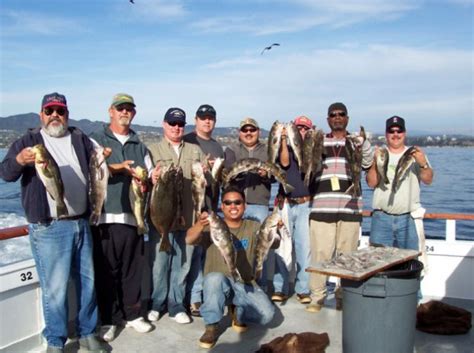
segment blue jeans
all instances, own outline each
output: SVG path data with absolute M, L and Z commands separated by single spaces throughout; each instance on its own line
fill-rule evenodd
M 43 333 L 49 347 L 64 347 L 67 338 L 68 312 L 67 296 L 68 292 L 68 281 L 71 275 L 74 279 L 78 306 L 78 312 L 76 320 L 76 331 L 79 337 L 85 337 L 93 335 L 97 324 L 97 307 L 94 286 L 94 274 L 92 252 L 92 240 L 89 225 L 86 219 L 77 220 L 55 220 L 48 224 L 29 224 L 29 235 L 32 252 L 37 269 L 41 288 L 43 311 L 45 326 Z
M 217 323 L 222 319 L 225 306 L 233 303 L 236 307 L 237 321 L 244 323 L 254 323 L 264 325 L 270 322 L 274 316 L 275 308 L 268 298 L 264 291 L 256 285 L 246 284 L 237 282 L 230 278 L 219 272 L 213 272 L 206 275 L 204 278 L 203 292 L 204 298 L 203 304 L 200 311 L 206 325 Z
M 269 210 L 268 205 L 248 204 L 247 203 L 246 208 L 243 217 L 244 218 L 251 219 L 256 221 L 260 223 L 262 223 L 269 214 Z
M 310 210 L 309 201 L 301 204 L 285 204 L 288 214 L 288 225 L 289 231 L 292 237 L 296 258 L 296 273 L 295 292 L 299 294 L 310 294 L 309 283 L 309 273 L 304 270 L 310 265 L 311 258 L 310 249 L 309 222 L 309 216 Z M 289 291 L 289 273 L 285 264 L 279 256 L 275 253 L 276 264 L 273 282 L 275 292 L 281 292 L 287 295 Z
M 186 281 L 190 268 L 194 246 L 185 244 L 185 231 L 175 231 L 169 233 L 169 238 L 171 245 L 171 252 L 159 251 L 161 240 L 160 234 L 151 225 L 149 234 L 150 240 L 152 257 L 154 257 L 152 271 L 153 284 L 152 301 L 152 309 L 161 312 L 165 311 L 167 307 L 170 316 L 172 317 L 181 312 L 185 312 L 184 301 L 186 286 Z
M 193 252 L 191 265 L 188 277 L 187 286 L 187 294 L 188 296 L 190 291 L 190 303 L 202 303 L 203 274 L 203 268 L 205 261 L 205 253 L 201 245 L 196 245 Z
M 418 237 L 414 221 L 410 214 L 396 215 L 390 215 L 380 211 L 374 211 L 371 218 L 370 244 L 381 244 L 393 247 L 418 250 Z

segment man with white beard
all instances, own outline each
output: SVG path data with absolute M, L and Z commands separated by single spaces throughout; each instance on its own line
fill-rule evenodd
M 88 221 L 87 180 L 89 172 L 89 160 L 94 145 L 83 132 L 76 128 L 68 126 L 69 113 L 65 96 L 55 92 L 44 96 L 40 113 L 41 127 L 32 129 L 19 139 L 13 143 L 0 166 L 0 177 L 8 182 L 15 182 L 21 177 L 22 202 L 29 225 L 29 237 L 41 287 L 42 303 L 45 326 L 43 333 L 47 343 L 47 353 L 63 353 L 68 334 L 68 316 L 67 303 L 68 281 L 71 276 L 75 279 L 78 308 L 76 323 L 76 331 L 82 351 L 95 352 L 106 352 L 95 336 L 97 320 L 97 307 L 94 288 L 94 275 L 92 253 L 92 239 Z M 58 215 L 57 208 L 58 200 L 51 198 L 37 172 L 37 168 L 48 169 L 48 163 L 43 163 L 35 169 L 35 151 L 32 147 L 41 144 L 46 148 L 57 167 L 63 186 L 64 203 L 67 209 L 66 215 Z

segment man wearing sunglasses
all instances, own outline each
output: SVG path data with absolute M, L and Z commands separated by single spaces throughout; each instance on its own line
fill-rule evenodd
M 192 321 L 186 312 L 184 301 L 187 278 L 191 264 L 194 247 L 185 244 L 185 238 L 186 230 L 194 224 L 194 217 L 191 184 L 192 184 L 191 167 L 194 162 L 204 163 L 205 157 L 201 149 L 196 145 L 183 141 L 186 114 L 182 109 L 174 107 L 167 110 L 163 122 L 163 138 L 160 142 L 149 145 L 149 149 L 153 160 L 156 165 L 152 173 L 152 181 L 155 185 L 159 178 L 161 169 L 172 164 L 176 167 L 181 167 L 183 172 L 183 188 L 181 194 L 181 203 L 182 209 L 180 213 L 184 219 L 184 225 L 177 221 L 169 234 L 169 238 L 172 248 L 169 252 L 159 251 L 161 238 L 157 230 L 150 223 L 150 243 L 152 247 L 153 269 L 153 280 L 152 309 L 148 315 L 148 319 L 154 321 L 158 320 L 159 314 L 167 309 L 170 317 L 180 324 L 187 324 Z
M 154 168 L 146 147 L 140 140 L 138 136 L 131 128 L 131 124 L 136 114 L 136 107 L 133 97 L 125 93 L 117 93 L 113 98 L 108 110 L 110 122 L 97 131 L 91 134 L 91 138 L 100 145 L 111 149 L 112 153 L 107 160 L 110 176 L 107 187 L 107 197 L 97 225 L 92 227 L 94 243 L 94 258 L 96 277 L 96 287 L 101 325 L 99 334 L 103 340 L 109 342 L 115 339 L 117 328 L 125 321 L 125 327 L 130 327 L 141 333 L 149 332 L 153 327 L 150 323 L 144 320 L 141 313 L 141 291 L 142 275 L 145 264 L 143 256 L 144 248 L 144 236 L 138 234 L 137 223 L 133 213 L 129 197 L 130 186 L 132 179 L 136 174 L 135 169 L 139 166 L 150 171 Z
M 29 225 L 29 237 L 41 288 L 42 303 L 45 326 L 43 333 L 47 343 L 47 352 L 56 353 L 64 352 L 64 346 L 68 336 L 68 321 L 67 300 L 69 277 L 73 277 L 76 283 L 77 303 L 81 303 L 76 319 L 77 325 L 76 330 L 82 350 L 90 352 L 106 352 L 95 336 L 97 321 L 97 306 L 95 297 L 92 240 L 88 219 L 88 189 L 89 161 L 94 145 L 83 132 L 76 128 L 68 126 L 69 112 L 65 95 L 55 92 L 44 96 L 41 107 L 40 118 L 41 126 L 30 130 L 22 137 L 13 143 L 0 166 L 0 177 L 6 181 L 16 181 L 21 177 L 22 202 Z M 58 166 L 64 190 L 64 201 L 67 207 L 68 216 L 59 218 L 56 209 L 56 201 L 50 196 L 35 169 L 35 155 L 30 148 L 41 143 L 47 150 Z
M 186 233 L 186 240 L 187 244 L 201 245 L 206 251 L 205 265 L 204 269 L 203 302 L 201 309 L 201 314 L 206 325 L 205 331 L 199 341 L 200 348 L 210 349 L 216 344 L 219 333 L 218 325 L 223 317 L 225 306 L 229 305 L 232 318 L 232 328 L 239 333 L 247 331 L 247 323 L 252 323 L 264 325 L 272 320 L 275 309 L 265 293 L 258 285 L 252 283 L 255 251 L 257 240 L 256 235 L 259 229 L 260 223 L 247 219 L 243 219 L 245 208 L 245 195 L 240 189 L 234 186 L 230 186 L 222 192 L 221 207 L 224 217 L 224 221 L 232 235 L 233 244 L 237 255 L 236 266 L 242 277 L 243 283 L 236 281 L 230 276 L 227 264 L 216 245 L 212 242 L 208 228 L 209 224 L 207 212 L 203 212 L 200 218 Z
M 425 154 L 419 147 L 415 146 L 411 151 L 411 158 L 406 159 L 410 163 L 406 175 L 400 179 L 399 185 L 394 191 L 392 185 L 394 181 L 398 163 L 403 157 L 408 148 L 405 144 L 406 136 L 405 120 L 397 115 L 386 120 L 386 141 L 388 153 L 388 165 L 386 174 L 389 183 L 380 182 L 380 177 L 377 172 L 377 161 L 380 150 L 376 148 L 374 162 L 367 175 L 367 184 L 374 189 L 372 206 L 374 210 L 371 221 L 370 243 L 375 244 L 383 244 L 389 246 L 418 250 L 419 246 L 417 229 L 414 218 L 421 207 L 420 198 L 420 181 L 427 185 L 431 184 L 433 179 L 433 171 Z M 422 223 L 420 216 L 420 227 Z
M 195 117 L 195 131 L 189 133 L 184 136 L 184 141 L 194 144 L 199 146 L 208 159 L 211 168 L 216 158 L 223 158 L 224 154 L 222 146 L 212 136 L 216 121 L 216 112 L 213 106 L 207 104 L 203 104 L 197 109 Z M 187 296 L 190 296 L 190 312 L 192 316 L 200 316 L 199 311 L 202 299 L 202 278 L 203 252 L 201 247 L 195 247 L 190 271 L 188 281 Z M 210 175 L 206 174 L 207 183 L 205 204 L 207 208 L 217 212 L 219 194 L 215 195 L 212 194 Z
M 362 196 L 353 196 L 352 192 L 347 192 L 353 185 L 349 156 L 345 153 L 350 149 L 352 154 L 357 152 L 362 154 L 361 165 L 356 167 L 361 170 L 366 170 L 372 165 L 373 155 L 370 144 L 367 140 L 361 140 L 357 146 L 349 141 L 347 129 L 349 118 L 346 106 L 342 103 L 337 102 L 329 105 L 327 120 L 331 132 L 324 137 L 323 167 L 315 179 L 315 192 L 310 213 L 310 228 L 311 262 L 321 262 L 329 260 L 335 255 L 351 252 L 357 249 L 360 225 L 362 220 Z M 318 313 L 323 306 L 327 294 L 326 281 L 328 276 L 317 274 L 310 274 L 310 286 L 312 303 L 307 306 L 307 311 Z M 342 309 L 342 290 L 338 287 L 335 292 L 336 302 L 336 309 Z
M 301 174 L 295 154 L 287 142 L 287 133 L 285 128 L 282 134 L 282 141 L 278 158 L 279 163 L 286 172 L 287 181 L 295 188 L 291 193 L 286 194 L 280 184 L 277 197 L 278 203 L 287 221 L 286 225 L 292 236 L 293 248 L 295 249 L 296 271 L 295 290 L 297 300 L 302 304 L 309 304 L 311 301 L 309 286 L 309 273 L 304 270 L 310 265 L 309 215 L 311 195 L 310 189 L 304 183 L 304 175 Z M 273 280 L 274 293 L 271 298 L 274 302 L 283 302 L 288 298 L 289 288 L 289 272 L 286 265 L 280 256 L 275 256 L 275 274 Z M 299 116 L 295 118 L 294 123 L 297 128 L 302 139 L 304 139 L 307 131 L 313 127 L 312 120 L 305 116 Z

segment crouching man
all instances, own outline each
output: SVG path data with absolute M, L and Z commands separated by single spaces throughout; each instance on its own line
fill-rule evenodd
M 238 332 L 245 332 L 248 328 L 246 323 L 254 323 L 264 325 L 270 322 L 274 315 L 275 308 L 263 290 L 253 280 L 253 268 L 255 248 L 257 241 L 256 235 L 259 229 L 260 223 L 247 219 L 243 219 L 245 208 L 245 197 L 242 191 L 235 187 L 230 187 L 222 192 L 221 207 L 224 217 L 224 221 L 227 225 L 232 235 L 234 248 L 237 253 L 236 266 L 244 282 L 235 281 L 230 274 L 227 264 L 216 245 L 212 242 L 208 228 L 209 223 L 208 215 L 205 211 L 196 223 L 186 233 L 186 243 L 195 245 L 200 244 L 206 252 L 204 271 L 203 292 L 203 304 L 201 308 L 201 314 L 207 327 L 199 342 L 201 348 L 212 348 L 218 340 L 218 323 L 222 319 L 226 305 L 230 305 L 230 310 L 232 317 L 232 328 Z

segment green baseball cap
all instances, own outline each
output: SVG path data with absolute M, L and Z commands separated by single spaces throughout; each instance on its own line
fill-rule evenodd
M 111 105 L 115 107 L 121 104 L 130 104 L 134 106 L 134 107 L 137 105 L 135 105 L 133 97 L 131 95 L 124 93 L 118 93 L 113 97 Z

